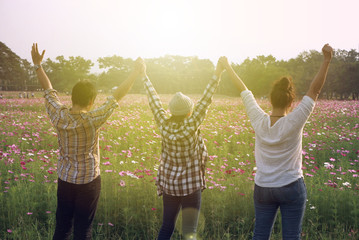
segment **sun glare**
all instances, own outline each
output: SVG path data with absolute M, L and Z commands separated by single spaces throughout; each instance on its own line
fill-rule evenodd
M 144 21 L 146 22 L 146 31 L 147 33 L 146 40 L 149 46 L 158 52 L 162 52 L 172 54 L 188 55 L 192 51 L 191 46 L 197 45 L 195 35 L 201 34 L 196 27 L 199 21 L 200 16 L 197 15 L 192 8 L 188 7 L 188 5 L 181 2 L 180 1 L 175 3 L 171 1 L 167 1 L 160 4 L 151 6 L 151 10 Z

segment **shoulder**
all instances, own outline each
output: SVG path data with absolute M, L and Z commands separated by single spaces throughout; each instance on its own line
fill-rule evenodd
M 55 89 L 51 88 L 50 89 L 46 89 L 44 92 L 45 99 L 48 95 L 49 96 L 53 95 L 57 96 L 57 91 Z
M 303 103 L 307 105 L 314 105 L 315 104 L 315 100 L 309 96 L 307 95 L 305 95 L 302 100 Z
M 298 109 L 298 110 L 305 109 L 309 110 L 309 111 L 313 110 L 313 109 L 315 105 L 315 101 L 310 97 L 306 95 L 305 95 L 298 105 L 295 109 L 294 111 Z

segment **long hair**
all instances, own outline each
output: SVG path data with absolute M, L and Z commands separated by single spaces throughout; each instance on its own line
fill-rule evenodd
M 285 108 L 291 105 L 295 98 L 295 92 L 294 85 L 291 78 L 289 77 L 282 77 L 282 78 L 274 82 L 270 95 L 270 98 L 272 106 L 276 108 Z

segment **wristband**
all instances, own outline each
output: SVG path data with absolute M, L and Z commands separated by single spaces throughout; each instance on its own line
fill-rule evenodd
M 35 71 L 36 71 L 43 66 L 40 65 L 42 64 L 36 64 L 34 65 Z

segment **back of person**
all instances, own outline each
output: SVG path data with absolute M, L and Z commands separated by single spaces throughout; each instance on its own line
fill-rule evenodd
M 45 53 L 45 49 L 40 55 L 37 44 L 33 44 L 31 52 L 32 58 L 40 85 L 44 89 L 45 105 L 51 121 L 58 133 L 58 138 L 60 154 L 58 164 L 57 198 L 56 225 L 53 240 L 58 240 L 69 239 L 73 228 L 74 239 L 86 239 L 88 240 L 92 238 L 92 223 L 96 212 L 101 190 L 101 181 L 99 165 L 100 160 L 98 142 L 99 142 L 98 131 L 101 125 L 107 120 L 118 105 L 118 101 L 129 91 L 137 77 L 142 66 L 142 59 L 138 58 L 135 63 L 135 68 L 130 75 L 114 92 L 101 107 L 91 111 L 97 94 L 97 90 L 93 84 L 87 80 L 76 83 L 72 90 L 72 105 L 71 109 L 61 103 L 56 90 L 52 89 L 52 84 L 41 65 Z
M 304 126 L 314 107 L 314 101 L 306 95 L 295 109 L 287 115 L 280 118 L 273 124 L 271 117 L 267 114 L 251 99 L 244 95 L 244 102 L 253 127 L 256 135 L 255 151 L 257 170 L 255 181 L 257 185 L 264 187 L 280 187 L 288 184 L 303 176 L 302 169 L 302 134 Z
M 60 179 L 67 182 L 75 184 L 85 184 L 90 182 L 100 175 L 99 161 L 100 161 L 98 141 L 98 130 L 118 106 L 117 102 L 112 96 L 108 97 L 107 101 L 100 107 L 91 111 L 75 111 L 62 104 L 59 99 L 55 90 L 45 90 L 45 105 L 51 121 L 58 133 L 59 151 L 58 174 Z M 83 84 L 81 81 L 77 84 Z
M 170 239 L 174 230 L 175 223 L 180 209 L 182 209 L 182 230 L 185 239 L 196 239 L 196 234 L 201 203 L 201 192 L 206 188 L 205 175 L 205 166 L 208 155 L 204 142 L 200 135 L 199 127 L 205 118 L 208 109 L 212 101 L 212 97 L 218 86 L 221 74 L 223 71 L 221 64 L 217 64 L 216 70 L 214 75 L 207 86 L 202 97 L 195 106 L 190 98 L 179 92 L 176 93 L 169 103 L 169 109 L 172 116 L 168 119 L 167 113 L 163 108 L 159 97 L 145 71 L 143 81 L 148 98 L 150 107 L 162 138 L 162 149 L 156 182 L 158 195 L 163 196 L 163 219 L 161 228 L 158 236 L 158 240 Z
M 59 158 L 60 162 L 58 169 L 58 174 L 63 180 L 74 183 L 79 182 L 79 179 L 91 179 L 100 174 L 99 162 L 100 156 L 98 141 L 98 128 L 93 123 L 93 119 L 85 113 L 78 113 L 72 114 L 69 112 L 63 114 L 67 117 L 60 119 L 56 127 L 58 134 L 59 148 L 60 154 Z M 76 179 L 70 177 L 74 175 L 67 173 L 72 169 L 77 169 Z M 88 164 L 92 167 L 87 167 Z
M 201 146 L 204 146 L 203 140 L 200 136 L 198 128 L 196 129 L 189 124 L 190 119 L 186 119 L 182 121 L 178 122 L 174 122 L 169 119 L 160 127 L 160 131 L 162 138 L 162 153 L 161 157 L 165 160 L 171 161 L 172 164 L 184 166 L 192 166 L 193 161 L 201 159 L 199 157 Z
M 269 240 L 279 208 L 281 212 L 282 222 L 282 233 L 283 239 L 295 239 L 297 240 L 301 238 L 302 225 L 307 199 L 307 193 L 302 172 L 302 131 L 305 123 L 314 107 L 314 101 L 316 101 L 327 76 L 328 68 L 333 55 L 333 49 L 327 43 L 322 49 L 324 57 L 323 62 L 317 74 L 314 78 L 306 94 L 294 111 L 290 112 L 292 104 L 295 98 L 294 86 L 290 78 L 284 77 L 274 83 L 270 96 L 271 99 L 272 111 L 270 116 L 263 111 L 257 103 L 252 93 L 247 88 L 228 62 L 227 58 L 223 57 L 220 60 L 224 65 L 229 74 L 232 81 L 240 91 L 246 110 L 256 134 L 255 156 L 257 168 L 253 197 L 255 212 L 255 222 L 253 240 Z

